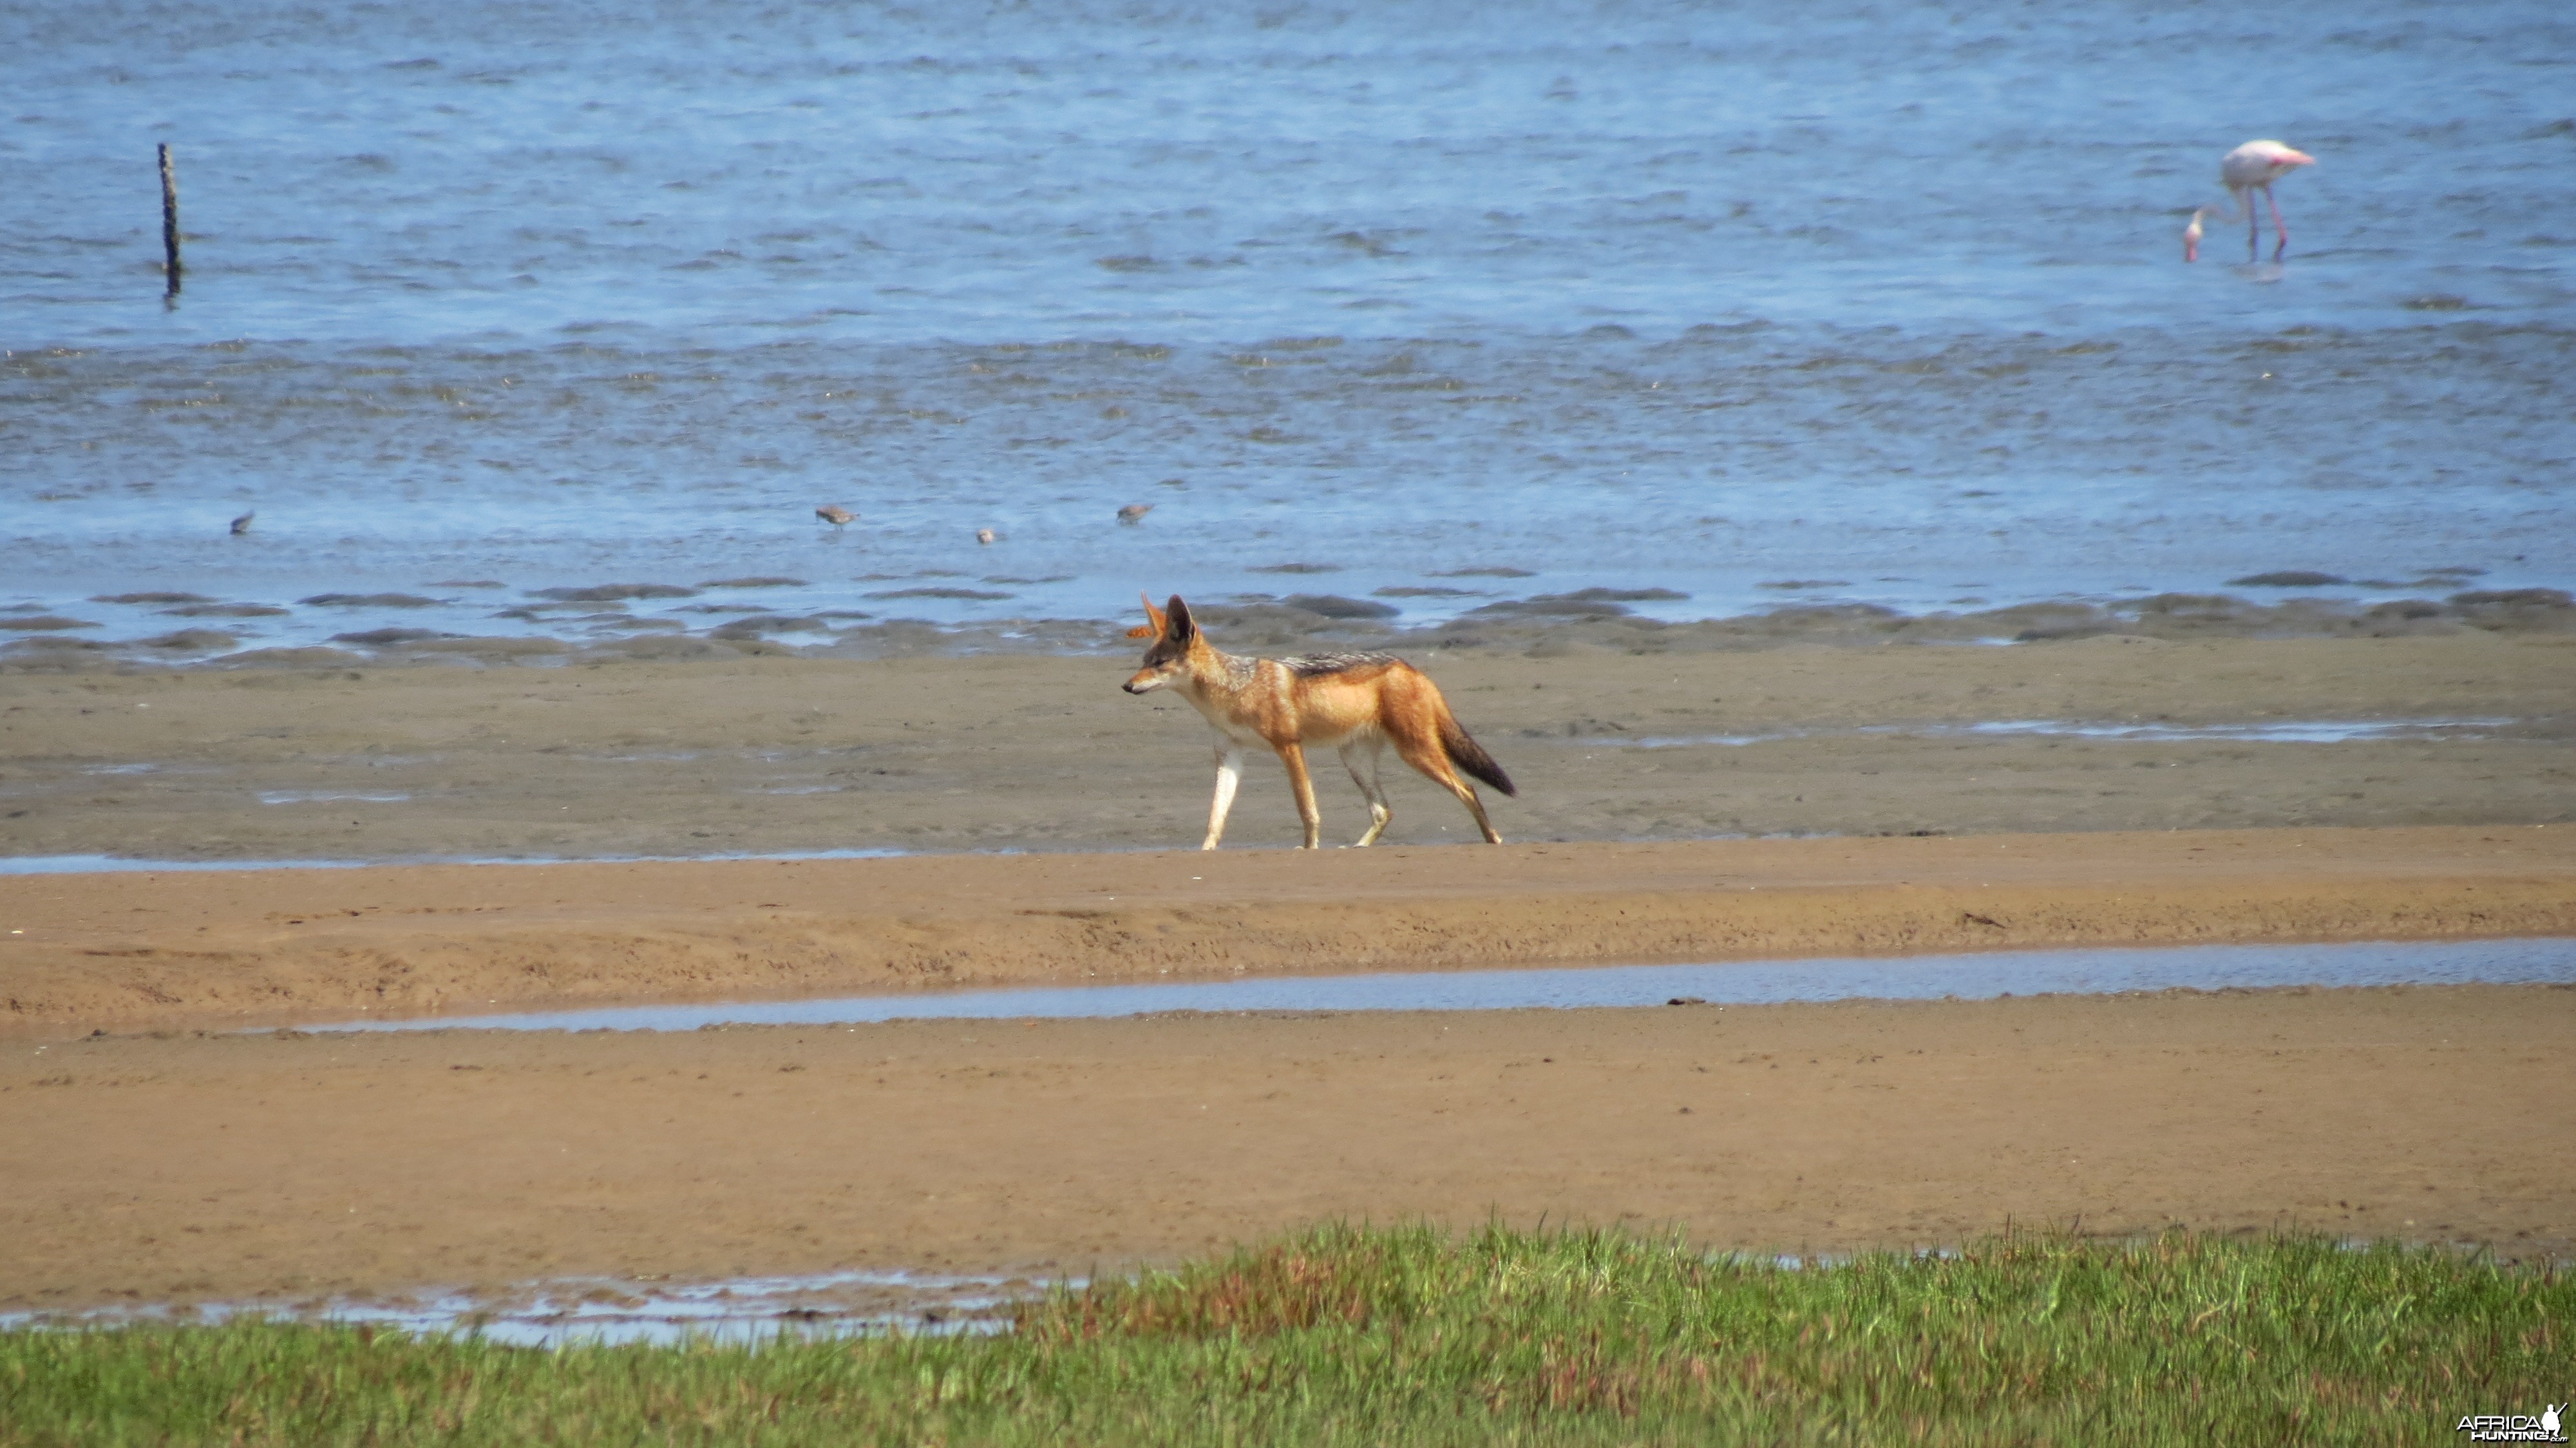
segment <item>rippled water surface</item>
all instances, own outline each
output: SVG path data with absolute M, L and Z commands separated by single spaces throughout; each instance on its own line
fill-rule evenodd
M 901 618 L 951 625 L 1109 616 L 1142 588 L 1298 598 L 1421 624 L 1529 596 L 1607 586 L 1613 607 L 1679 620 L 1821 600 L 1929 612 L 2228 589 L 2231 578 L 2304 569 L 2359 603 L 2576 582 L 2565 379 L 2576 359 L 2576 12 L 2537 0 L 2283 8 L 2081 3 L 2040 11 L 1889 5 L 872 8 L 750 5 L 146 6 L 1 5 L 0 528 L 0 627 L 28 639 L 159 640 L 171 658 L 332 639 L 377 648 L 441 634 L 826 639 Z M 2192 268 L 2178 257 L 2182 214 L 2217 199 L 2216 157 L 2251 135 L 2280 136 L 2320 159 L 2279 187 L 2291 246 L 2252 265 L 2224 224 Z M 190 243 L 184 293 L 163 305 L 153 145 L 175 146 Z M 646 596 L 543 597 L 607 584 L 657 584 Z M 845 531 L 813 519 L 822 502 L 860 514 Z

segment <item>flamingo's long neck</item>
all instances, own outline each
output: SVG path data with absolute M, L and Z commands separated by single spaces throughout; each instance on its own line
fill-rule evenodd
M 2195 222 L 2205 216 L 2214 216 L 2224 223 L 2232 224 L 2240 220 L 2251 220 L 2253 216 L 2250 200 L 2250 189 L 2229 187 L 2230 202 L 2224 208 L 2217 206 L 2203 206 L 2193 213 Z

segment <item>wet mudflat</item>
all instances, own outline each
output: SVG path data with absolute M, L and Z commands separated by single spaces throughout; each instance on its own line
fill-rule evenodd
M 775 659 L 480 670 L 406 668 L 0 677 L 0 856 L 293 861 L 647 857 L 1189 846 L 1201 836 L 1211 779 L 1206 726 L 1182 703 L 1119 693 L 1133 655 L 1097 658 Z M 1888 647 L 1661 654 L 1572 635 L 1539 655 L 1435 649 L 1411 653 L 1523 789 L 1493 806 L 1506 839 L 1530 841 L 2576 820 L 2576 649 L 2564 637 L 2163 641 L 2115 636 L 1998 648 Z M 1228 844 L 1273 847 L 1298 838 L 1284 776 L 1264 759 L 1247 776 Z M 1452 800 L 1401 770 L 1391 774 L 1394 843 L 1453 842 L 1467 824 Z M 1316 782 L 1328 841 L 1359 835 L 1358 796 L 1328 763 Z

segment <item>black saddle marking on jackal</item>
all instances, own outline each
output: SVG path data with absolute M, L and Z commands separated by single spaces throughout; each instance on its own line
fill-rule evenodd
M 1401 663 L 1397 655 L 1381 652 L 1335 652 L 1325 654 L 1286 657 L 1274 661 L 1289 669 L 1296 677 L 1318 677 L 1346 672 L 1365 667 Z

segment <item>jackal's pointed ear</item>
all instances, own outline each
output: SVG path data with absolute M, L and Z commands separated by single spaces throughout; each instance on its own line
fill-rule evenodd
M 1130 628 L 1127 632 L 1127 637 L 1134 638 L 1158 637 L 1167 631 L 1166 613 L 1151 603 L 1150 596 L 1139 594 L 1149 621 L 1148 625 Z
M 1187 605 L 1176 593 L 1168 601 L 1165 611 L 1166 625 L 1165 636 L 1176 642 L 1185 642 L 1198 632 Z

